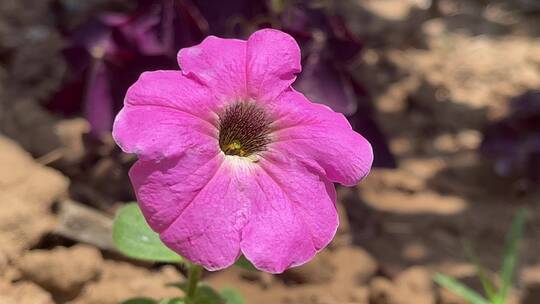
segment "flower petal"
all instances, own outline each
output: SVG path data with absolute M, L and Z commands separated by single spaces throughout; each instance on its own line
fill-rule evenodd
M 343 115 L 335 112 L 326 106 L 320 104 L 312 103 L 301 94 L 291 89 L 289 89 L 282 94 L 278 98 L 269 108 L 274 118 L 271 148 L 297 160 L 325 175 L 329 180 L 350 186 L 354 185 L 369 173 L 373 160 L 373 154 L 371 146 L 367 140 L 359 134 L 353 131 L 350 125 Z
M 205 146 L 209 149 L 214 145 L 216 151 L 218 147 L 217 136 L 217 131 L 211 126 L 197 118 L 169 108 L 161 108 L 153 106 L 145 106 L 133 107 L 129 106 L 123 108 L 118 114 L 113 127 L 113 137 L 124 152 L 137 154 L 140 159 L 148 160 L 152 159 L 158 161 L 166 158 L 178 156 L 184 153 L 188 150 L 200 146 Z
M 250 204 L 253 200 L 253 190 L 254 182 L 249 173 L 250 169 L 241 164 L 236 164 L 228 159 L 210 176 L 210 180 L 205 184 L 201 186 L 198 192 L 191 200 L 189 204 L 172 224 L 160 234 L 161 238 L 166 245 L 191 261 L 204 266 L 207 270 L 217 270 L 225 268 L 233 264 L 240 255 L 240 232 L 248 217 L 250 208 Z
M 280 273 L 288 268 L 300 265 L 308 261 L 331 241 L 338 227 L 338 218 L 335 203 L 336 194 L 332 183 L 294 160 L 287 159 L 278 153 L 270 152 L 259 163 L 260 167 L 256 177 L 259 192 L 258 199 L 252 201 L 252 206 L 249 221 L 243 229 L 241 247 L 246 258 L 252 262 L 257 269 L 272 273 Z
M 246 42 L 241 40 L 233 39 L 224 39 L 213 36 L 209 36 L 198 45 L 180 50 L 177 57 L 180 66 L 185 75 L 193 76 L 212 90 L 215 97 L 222 101 L 231 101 L 237 99 L 241 99 L 246 97 Z
M 127 153 L 135 153 L 142 159 L 152 159 L 157 160 L 182 154 L 187 150 L 197 146 L 211 149 L 212 143 L 217 150 L 217 129 L 213 123 L 217 121 L 217 116 L 212 110 L 217 107 L 217 102 L 207 94 L 204 88 L 183 76 L 180 72 L 168 71 L 156 71 L 142 74 L 138 81 L 127 91 L 124 107 L 116 117 L 113 128 L 113 136 L 121 148 Z
M 295 40 L 289 35 L 283 32 L 272 29 L 263 29 L 252 34 L 247 41 L 247 86 L 249 93 L 249 97 L 259 101 L 268 101 L 272 100 L 293 83 L 296 78 L 296 74 L 301 71 L 301 56 L 299 47 Z
M 202 187 L 207 184 L 220 165 L 223 160 L 222 154 L 216 148 L 209 145 L 192 147 L 179 156 L 165 159 L 158 162 L 152 161 L 138 160 L 130 170 L 129 175 L 142 211 L 150 227 L 158 233 L 170 226 L 173 222 L 195 197 Z
M 221 102 L 214 98 L 208 88 L 193 80 L 187 77 L 180 71 L 171 71 L 161 70 L 159 71 L 145 72 L 141 74 L 139 78 L 127 91 L 125 101 L 125 106 L 129 105 L 136 106 L 155 106 L 167 108 L 173 108 L 179 111 L 196 116 L 202 119 L 210 121 L 215 121 L 217 117 L 216 112 Z

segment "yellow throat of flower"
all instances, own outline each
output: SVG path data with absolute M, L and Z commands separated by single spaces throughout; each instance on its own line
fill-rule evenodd
M 237 155 L 243 157 L 247 156 L 247 154 L 245 150 L 242 147 L 241 143 L 237 140 L 236 140 L 231 143 L 223 147 L 223 152 L 228 155 Z
M 222 151 L 227 155 L 233 155 L 243 157 L 249 157 L 265 150 L 270 141 L 270 120 L 265 110 L 254 102 L 250 101 L 240 101 L 232 104 L 225 108 L 219 115 L 219 144 Z

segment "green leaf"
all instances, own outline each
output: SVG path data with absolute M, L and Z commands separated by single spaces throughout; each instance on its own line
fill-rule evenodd
M 468 259 L 472 261 L 476 268 L 477 274 L 483 287 L 485 293 L 490 301 L 493 302 L 497 299 L 497 292 L 495 287 L 493 283 L 487 276 L 478 258 L 474 252 L 470 243 L 466 242 L 465 241 L 464 246 L 466 255 Z
M 519 241 L 522 237 L 526 220 L 526 209 L 520 209 L 515 216 L 508 234 L 507 235 L 505 245 L 505 251 L 503 259 L 501 272 L 502 284 L 500 291 L 498 295 L 499 303 L 504 303 L 508 295 L 508 292 L 512 284 L 517 262 L 518 246 Z
M 245 302 L 243 298 L 240 293 L 236 290 L 231 288 L 226 288 L 222 290 L 221 295 L 225 300 L 227 304 L 245 304 Z
M 225 304 L 225 299 L 215 290 L 209 286 L 203 284 L 199 284 L 195 295 L 195 299 L 194 303 L 197 304 Z
M 460 296 L 464 299 L 468 301 L 472 304 L 488 304 L 490 303 L 475 291 L 466 286 L 454 279 L 439 273 L 437 273 L 434 277 L 435 282 L 444 287 L 450 291 Z
M 203 283 L 199 283 L 196 290 L 195 295 L 194 302 L 192 303 L 199 304 L 225 304 L 226 302 L 225 298 L 220 295 L 216 290 L 209 286 Z M 168 286 L 177 287 L 187 293 L 188 286 L 187 282 L 168 284 Z
M 158 302 L 152 299 L 146 298 L 135 298 L 131 299 L 121 302 L 121 304 L 158 304 Z
M 241 255 L 240 257 L 235 263 L 236 266 L 243 268 L 250 271 L 258 271 L 255 267 L 250 261 L 246 259 L 244 255 Z
M 185 303 L 183 299 L 181 298 L 175 298 L 171 299 L 166 299 L 162 300 L 157 304 L 183 304 Z
M 141 211 L 136 203 L 130 203 L 120 209 L 116 216 L 113 227 L 113 240 L 118 250 L 129 257 L 137 259 L 164 262 L 171 262 L 175 263 L 182 262 L 183 258 L 165 246 L 161 241 L 158 234 L 151 230 L 143 216 Z

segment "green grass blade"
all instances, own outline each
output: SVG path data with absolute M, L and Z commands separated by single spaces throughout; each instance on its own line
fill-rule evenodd
M 445 288 L 473 304 L 489 304 L 489 302 L 475 291 L 464 285 L 458 281 L 452 278 L 439 273 L 436 273 L 434 277 L 434 281 Z
M 506 237 L 505 248 L 502 264 L 501 274 L 502 284 L 498 297 L 501 303 L 504 303 L 506 299 L 513 280 L 517 264 L 518 248 L 519 241 L 522 237 L 526 220 L 526 209 L 520 209 L 514 218 L 509 232 Z
M 491 302 L 495 301 L 497 297 L 497 291 L 493 283 L 487 276 L 477 256 L 474 252 L 470 243 L 465 241 L 463 244 L 467 258 L 475 265 L 477 274 L 482 285 L 484 291 L 486 295 Z

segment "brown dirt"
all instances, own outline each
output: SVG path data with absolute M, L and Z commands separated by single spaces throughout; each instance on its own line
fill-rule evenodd
M 6 282 L 0 280 L 0 303 L 7 304 L 54 304 L 50 294 L 49 294 L 34 284 L 29 282 L 20 282 L 16 283 Z
M 32 250 L 28 252 L 16 261 L 16 266 L 19 270 L 21 274 L 21 278 L 34 282 L 48 291 L 52 294 L 64 299 L 72 298 L 80 293 L 85 284 L 96 279 L 102 266 L 103 261 L 100 252 L 93 247 L 85 245 L 77 245 L 70 248 L 58 247 L 51 250 Z
M 524 12 L 525 1 L 493 1 L 441 0 L 438 12 L 422 8 L 429 1 L 361 0 L 337 3 L 335 9 L 347 15 L 354 29 L 367 43 L 364 55 L 355 65 L 356 75 L 369 90 L 379 112 L 379 121 L 389 136 L 391 146 L 399 161 L 399 169 L 374 171 L 359 187 L 351 189 L 339 188 L 339 208 L 342 224 L 333 243 L 308 264 L 276 276 L 233 268 L 204 276 L 205 281 L 220 288 L 234 287 L 240 290 L 248 303 L 353 304 L 447 304 L 464 302 L 433 284 L 431 277 L 436 270 L 454 276 L 477 288 L 479 284 L 474 278 L 474 268 L 465 257 L 462 241 L 469 241 L 494 278 L 499 267 L 505 233 L 517 208 L 526 207 L 530 212 L 520 257 L 519 274 L 511 303 L 540 304 L 540 192 L 537 187 L 517 178 L 496 177 L 490 164 L 477 155 L 483 125 L 507 112 L 507 99 L 528 89 L 540 89 L 540 17 Z M 50 115 L 39 107 L 39 100 L 58 84 L 62 71 L 57 34 L 44 16 L 46 9 L 45 1 L 0 1 L 0 55 L 9 53 L 10 60 L 0 60 L 0 130 L 12 139 L 0 135 L 0 304 L 43 304 L 62 303 L 85 304 L 112 304 L 137 295 L 158 298 L 181 295 L 179 290 L 164 285 L 182 280 L 180 269 L 169 266 L 143 264 L 123 259 L 109 245 L 110 220 L 119 203 L 132 197 L 126 175 L 133 158 L 119 153 L 109 137 L 91 142 L 84 137 L 89 128 L 82 118 L 64 120 Z M 27 43 L 12 32 L 31 30 L 41 29 L 44 38 Z M 50 55 L 51 61 L 36 60 L 37 52 Z M 35 68 L 27 70 L 22 63 L 35 62 Z
M 53 169 L 42 166 L 34 162 L 30 155 L 19 147 L 15 142 L 4 137 L 0 136 L 0 170 L 0 220 L 0 252 L 9 258 L 20 255 L 24 250 L 28 250 L 38 242 L 42 236 L 54 227 L 55 218 L 51 213 L 51 206 L 58 199 L 67 194 L 68 180 L 61 174 Z
M 84 288 L 77 298 L 68 303 L 77 304 L 117 304 L 124 300 L 135 297 L 149 297 L 157 299 L 177 297 L 182 296 L 182 292 L 174 287 L 165 287 L 168 284 L 181 282 L 181 275 L 171 266 L 166 266 L 161 268 L 156 271 L 150 271 L 141 267 L 136 267 L 129 263 L 112 261 L 106 261 L 100 269 L 100 275 L 98 280 L 87 282 Z

